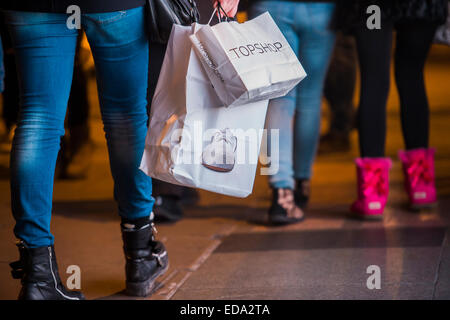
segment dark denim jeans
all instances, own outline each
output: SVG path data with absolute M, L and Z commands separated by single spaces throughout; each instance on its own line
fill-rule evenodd
M 78 30 L 66 28 L 67 14 L 4 11 L 4 17 L 9 29 L 17 56 L 18 74 L 20 85 L 20 112 L 11 155 L 11 190 L 13 214 L 16 220 L 15 235 L 26 242 L 30 247 L 53 245 L 53 237 L 50 231 L 53 183 L 56 160 L 64 130 L 64 122 L 71 85 Z M 135 219 L 151 215 L 154 200 L 151 196 L 151 179 L 138 169 L 143 152 L 148 120 L 146 104 L 148 65 L 148 42 L 144 25 L 144 11 L 142 7 L 129 10 L 108 13 L 82 14 L 81 23 L 91 47 L 95 63 L 100 106 L 108 147 L 111 170 L 114 181 L 114 197 L 118 204 L 120 216 Z

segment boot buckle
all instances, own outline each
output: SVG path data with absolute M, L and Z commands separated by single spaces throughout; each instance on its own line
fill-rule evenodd
M 162 256 L 163 257 L 167 255 L 167 252 L 165 251 L 161 253 L 152 253 L 152 255 L 155 259 L 156 257 L 157 263 L 158 261 L 159 266 L 163 266 Z
M 162 260 L 160 255 L 155 253 L 152 253 L 152 255 L 155 259 L 156 257 L 157 262 L 159 266 L 162 266 Z
M 152 233 L 153 231 L 155 235 L 156 234 L 158 233 L 158 232 L 154 223 L 152 221 L 151 224 Z

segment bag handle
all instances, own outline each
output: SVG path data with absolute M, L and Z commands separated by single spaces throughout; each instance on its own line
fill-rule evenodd
M 216 13 L 218 13 L 218 18 L 219 22 L 223 22 L 221 17 L 221 13 L 225 16 L 224 21 L 229 22 L 230 18 L 229 17 L 222 7 L 219 1 L 218 4 L 216 8 L 214 10 L 207 24 L 210 25 L 210 24 Z

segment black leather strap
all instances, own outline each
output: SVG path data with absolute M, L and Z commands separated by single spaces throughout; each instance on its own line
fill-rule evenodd
M 153 42 L 162 43 L 167 43 L 173 24 L 186 25 L 190 25 L 195 22 L 199 22 L 199 12 L 195 0 L 147 0 L 147 23 L 150 40 Z

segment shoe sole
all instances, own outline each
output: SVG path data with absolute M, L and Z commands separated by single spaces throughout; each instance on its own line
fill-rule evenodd
M 214 166 L 209 165 L 203 162 L 202 161 L 202 165 L 211 170 L 219 172 L 229 172 L 233 170 L 234 166 L 230 168 L 222 168 Z
M 147 280 L 140 282 L 131 282 L 127 281 L 126 284 L 126 294 L 130 296 L 146 297 L 150 295 L 155 287 L 155 283 L 156 279 L 166 273 L 169 268 L 169 262 L 166 267 L 167 268 L 162 269 Z

